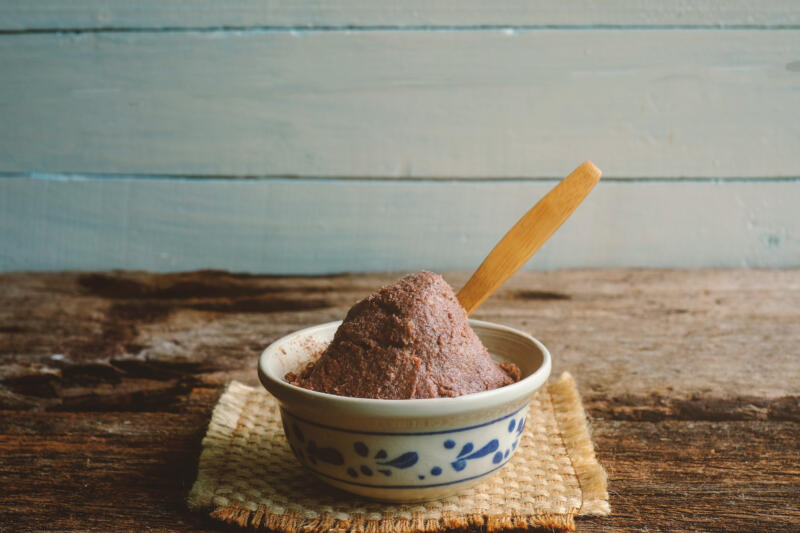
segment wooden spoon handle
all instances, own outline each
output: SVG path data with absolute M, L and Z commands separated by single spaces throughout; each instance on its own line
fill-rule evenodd
M 572 213 L 601 178 L 601 170 L 588 160 L 581 165 L 555 187 L 521 218 L 496 245 L 458 294 L 458 299 L 469 315 L 487 298 L 513 275 L 550 237 Z

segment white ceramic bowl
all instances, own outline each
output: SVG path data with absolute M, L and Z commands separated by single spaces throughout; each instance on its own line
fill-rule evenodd
M 544 345 L 529 335 L 505 326 L 471 319 L 470 324 L 495 359 L 516 363 L 523 376 L 519 382 L 498 389 L 452 398 L 387 400 L 344 397 L 307 390 L 287 383 L 283 375 L 303 368 L 310 358 L 309 341 L 329 343 L 341 322 L 332 322 L 300 330 L 274 342 L 262 354 L 259 361 L 259 376 L 265 388 L 278 399 L 286 438 L 298 460 L 326 483 L 368 498 L 396 502 L 409 502 L 436 499 L 455 493 L 500 468 L 512 457 L 522 434 L 530 397 L 548 379 L 551 369 L 550 354 Z

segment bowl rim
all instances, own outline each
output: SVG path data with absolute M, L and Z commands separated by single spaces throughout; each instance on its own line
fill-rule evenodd
M 543 385 L 551 373 L 551 355 L 545 345 L 529 334 L 501 324 L 469 318 L 470 325 L 485 329 L 492 329 L 523 338 L 535 345 L 542 355 L 542 363 L 534 372 L 517 382 L 496 389 L 447 398 L 391 399 L 362 398 L 342 396 L 306 389 L 289 383 L 269 370 L 268 363 L 269 359 L 278 353 L 278 348 L 284 343 L 298 336 L 311 334 L 340 325 L 342 321 L 332 321 L 300 329 L 286 335 L 272 342 L 261 354 L 258 361 L 258 376 L 262 385 L 282 403 L 289 406 L 295 401 L 311 402 L 314 406 L 367 413 L 371 412 L 375 416 L 422 416 L 427 417 L 457 414 L 480 409 L 495 408 L 521 399 L 530 395 Z

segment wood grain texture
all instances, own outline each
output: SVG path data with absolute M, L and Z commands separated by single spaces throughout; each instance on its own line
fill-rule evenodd
M 800 124 L 791 110 L 800 108 L 800 30 L 507 30 L 464 31 L 263 31 L 56 33 L 0 35 L 0 138 L 0 171 L 165 174 L 215 176 L 430 177 L 485 178 L 563 176 L 565 161 L 591 159 L 604 169 L 606 177 L 800 177 Z
M 163 275 L 129 272 L 0 275 L 0 479 L 0 531 L 160 529 L 175 531 L 238 531 L 187 511 L 183 502 L 194 478 L 199 445 L 213 405 L 228 379 L 256 384 L 255 358 L 270 341 L 300 327 L 341 317 L 352 303 L 400 274 L 318 277 L 249 276 L 216 271 Z M 609 473 L 612 517 L 578 521 L 578 531 L 796 531 L 800 526 L 800 470 L 796 467 L 800 429 L 800 271 L 670 271 L 612 270 L 600 271 L 520 272 L 481 308 L 476 317 L 522 328 L 544 341 L 554 355 L 554 372 L 574 372 L 591 418 L 598 455 Z M 455 288 L 465 281 L 467 272 L 445 274 Z
M 442 1 L 408 0 L 378 4 L 363 0 L 315 1 L 267 0 L 233 0 L 222 3 L 212 0 L 141 0 L 134 3 L 123 0 L 40 0 L 22 3 L 11 0 L 0 0 L 0 29 L 149 28 L 245 27 L 363 26 L 396 26 L 437 25 L 452 26 L 495 25 L 670 25 L 693 26 L 766 25 L 783 26 L 800 24 L 800 10 L 795 2 L 788 0 L 760 1 L 757 6 L 745 0 L 701 0 L 632 2 L 623 0 L 503 0 L 487 3 L 476 0 L 446 0 Z
M 270 180 L 56 179 L 0 178 L 0 270 L 34 270 L 131 268 L 166 271 L 213 268 L 260 273 L 320 273 L 398 269 L 475 269 L 507 230 L 553 186 L 555 182 L 455 182 L 324 180 Z M 539 269 L 622 266 L 699 267 L 707 266 L 800 267 L 800 182 L 683 182 L 634 183 L 601 181 L 580 208 L 526 266 Z
M 616 411 L 615 418 L 656 420 L 702 416 L 690 404 L 695 394 L 725 402 L 750 397 L 777 404 L 722 414 L 709 410 L 702 419 L 786 419 L 780 403 L 800 394 L 800 273 L 796 270 L 670 271 L 624 270 L 519 272 L 478 309 L 473 318 L 506 324 L 527 331 L 544 342 L 553 354 L 553 374 L 569 369 L 577 376 L 587 403 L 614 402 L 597 408 Z M 40 408 L 57 409 L 69 402 L 93 401 L 92 396 L 82 397 L 85 380 L 114 384 L 106 394 L 126 398 L 138 390 L 148 392 L 154 378 L 161 389 L 182 384 L 174 381 L 187 373 L 208 375 L 242 369 L 248 382 L 255 383 L 256 357 L 270 342 L 299 328 L 342 318 L 351 305 L 401 274 L 354 274 L 325 277 L 283 277 L 203 271 L 162 275 L 139 273 L 0 274 L 0 365 L 4 380 L 28 390 L 30 375 L 36 374 L 39 394 L 24 394 L 16 399 Z M 445 273 L 445 278 L 457 289 L 465 283 L 468 273 Z

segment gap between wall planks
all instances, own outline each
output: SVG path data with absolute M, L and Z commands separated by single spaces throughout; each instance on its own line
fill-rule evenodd
M 0 270 L 114 269 L 119 268 L 171 271 L 211 268 L 250 272 L 310 274 L 349 271 L 474 269 L 512 224 L 552 187 L 553 182 L 495 181 L 472 182 L 339 180 L 202 180 L 82 178 L 62 179 L 0 178 Z M 539 269 L 624 266 L 645 267 L 799 267 L 798 217 L 800 190 L 796 181 L 742 182 L 601 182 L 577 211 L 526 266 Z
M 0 30 L 50 30 L 59 29 L 134 28 L 267 27 L 339 26 L 344 27 L 379 26 L 383 27 L 436 26 L 456 27 L 496 25 L 573 26 L 587 25 L 694 26 L 783 26 L 800 24 L 800 8 L 794 0 L 772 0 L 755 3 L 747 0 L 707 0 L 631 2 L 624 0 L 502 0 L 487 2 L 480 0 L 407 0 L 375 3 L 363 0 L 326 1 L 316 0 L 299 2 L 292 0 L 235 0 L 222 3 L 216 0 L 140 0 L 136 2 L 125 0 L 40 0 L 24 3 L 13 0 L 0 0 Z
M 596 161 L 608 177 L 779 177 L 800 175 L 800 123 L 793 112 L 800 104 L 800 30 L 561 30 L 237 32 L 30 34 L 0 36 L 0 121 L 0 171 L 273 176 L 496 178 L 563 176 L 584 158 Z

